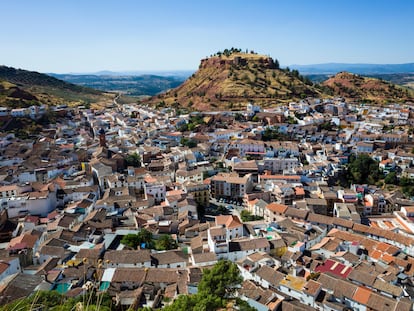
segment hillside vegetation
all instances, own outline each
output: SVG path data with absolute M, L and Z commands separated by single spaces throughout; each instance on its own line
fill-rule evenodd
M 414 90 L 393 84 L 389 82 L 381 80 L 375 78 L 365 77 L 359 75 L 346 72 L 341 72 L 323 82 L 324 86 L 330 89 L 332 93 L 338 96 L 341 96 L 350 100 L 354 100 L 384 104 L 390 102 L 399 102 L 414 101 Z
M 312 96 L 328 96 L 323 91 L 322 87 L 313 85 L 311 81 L 301 76 L 297 70 L 280 69 L 277 61 L 267 56 L 251 53 L 243 53 L 238 50 L 226 51 L 202 60 L 198 70 L 180 86 L 161 95 L 153 97 L 148 102 L 158 107 L 170 106 L 186 108 L 194 110 L 236 110 L 242 108 L 249 102 L 260 104 L 264 107 Z
M 10 107 L 26 107 L 35 104 L 59 105 L 66 104 L 70 106 L 90 104 L 100 107 L 112 101 L 114 95 L 100 91 L 68 83 L 47 75 L 36 72 L 30 71 L 4 66 L 0 66 L 0 105 Z

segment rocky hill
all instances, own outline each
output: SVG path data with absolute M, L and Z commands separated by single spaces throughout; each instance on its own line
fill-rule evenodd
M 253 102 L 264 107 L 312 96 L 325 96 L 321 89 L 313 85 L 311 81 L 299 75 L 298 70 L 280 69 L 277 61 L 267 56 L 237 51 L 226 54 L 222 53 L 202 60 L 198 70 L 180 86 L 165 93 L 151 98 L 148 102 L 158 107 L 168 106 L 186 108 L 192 110 L 237 110 L 245 107 L 248 102 Z
M 382 104 L 389 102 L 399 102 L 414 101 L 414 90 L 393 84 L 379 79 L 361 76 L 359 75 L 346 72 L 341 72 L 321 83 L 326 87 L 335 95 L 343 97 L 352 100 L 356 100 L 368 102 L 373 102 Z
M 24 107 L 36 104 L 58 105 L 62 104 L 73 105 L 77 105 L 92 104 L 100 107 L 106 103 L 110 103 L 114 95 L 100 91 L 72 84 L 41 73 L 4 66 L 0 66 L 0 105 L 11 107 Z

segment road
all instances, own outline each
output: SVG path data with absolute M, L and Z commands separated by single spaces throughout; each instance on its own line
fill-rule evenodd
M 216 199 L 212 198 L 210 200 L 210 209 L 214 210 L 215 209 L 220 206 L 224 207 L 225 208 L 228 206 L 232 206 L 232 208 L 227 208 L 230 214 L 235 215 L 239 217 L 240 220 L 241 218 L 240 212 L 245 208 L 242 206 L 241 206 L 225 203 L 218 202 Z

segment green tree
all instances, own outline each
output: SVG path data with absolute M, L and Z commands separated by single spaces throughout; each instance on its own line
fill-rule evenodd
M 240 214 L 241 220 L 244 222 L 260 220 L 264 219 L 263 218 L 263 217 L 255 215 L 253 215 L 247 210 L 242 210 Z
M 139 167 L 141 166 L 141 159 L 139 155 L 140 154 L 135 153 L 127 155 L 125 159 L 126 162 L 128 166 Z
M 387 184 L 394 184 L 394 185 L 398 183 L 397 177 L 395 172 L 392 172 L 388 173 L 384 179 L 384 182 Z
M 181 295 L 170 305 L 164 308 L 165 311 L 185 311 L 189 310 L 198 311 L 213 311 L 225 306 L 226 298 L 230 297 L 234 291 L 235 287 L 239 285 L 242 281 L 237 265 L 227 260 L 220 260 L 212 269 L 204 270 L 202 278 L 198 286 L 198 293 L 195 295 Z M 240 302 L 240 310 L 251 311 L 255 309 L 248 308 L 245 304 Z
M 216 296 L 225 298 L 232 295 L 235 289 L 242 281 L 239 270 L 236 264 L 228 260 L 221 260 L 215 264 L 213 268 L 208 270 L 204 270 L 202 278 L 198 286 L 198 294 L 206 296 L 210 294 Z
M 195 140 L 184 137 L 182 137 L 180 141 L 180 144 L 184 146 L 186 146 L 190 148 L 193 148 L 197 146 L 197 142 Z
M 140 246 L 141 241 L 137 234 L 128 234 L 122 237 L 124 238 L 121 239 L 121 243 L 131 248 L 136 249 L 139 244 Z
M 141 229 L 141 231 L 136 234 L 128 234 L 124 236 L 121 240 L 121 243 L 128 246 L 129 247 L 135 249 L 140 245 L 145 244 L 146 249 L 147 248 L 153 248 L 153 238 L 152 233 L 144 228 L 145 229 Z
M 166 235 L 161 235 L 158 239 L 155 244 L 157 250 L 167 250 L 176 249 L 178 246 L 177 242 L 173 239 L 172 239 L 171 235 L 165 234 Z
M 279 61 L 276 59 L 274 59 L 274 64 L 276 69 L 279 69 L 280 67 Z
M 350 158 L 350 162 L 348 166 L 348 181 L 352 183 L 357 183 L 361 184 L 365 183 L 374 184 L 382 177 L 379 169 L 378 162 L 373 159 L 368 155 L 362 154 L 354 157 L 353 154 Z

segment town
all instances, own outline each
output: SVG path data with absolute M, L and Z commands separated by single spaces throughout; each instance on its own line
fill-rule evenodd
M 413 103 L 380 105 L 347 101 L 340 97 L 327 99 L 309 98 L 274 108 L 263 108 L 251 102 L 239 111 L 190 112 L 166 107 L 155 108 L 140 104 L 119 104 L 116 99 L 106 109 L 98 110 L 83 106 L 38 108 L 0 109 L 0 118 L 29 118 L 36 120 L 43 113 L 53 114 L 56 121 L 37 135 L 20 136 L 16 133 L 0 133 L 0 305 L 31 295 L 36 290 L 55 290 L 68 297 L 76 297 L 93 287 L 99 292 L 106 292 L 120 309 L 147 307 L 158 308 L 169 305 L 180 295 L 195 294 L 203 271 L 223 259 L 231 261 L 237 265 L 243 280 L 235 295 L 257 310 L 412 310 L 414 294 L 414 197 L 414 108 Z

